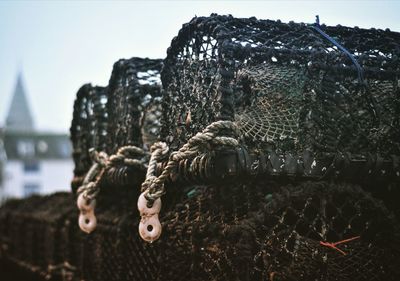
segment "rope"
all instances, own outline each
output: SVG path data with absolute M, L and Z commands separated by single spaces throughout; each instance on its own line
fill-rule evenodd
M 117 153 L 113 155 L 110 156 L 108 160 L 109 161 L 108 166 L 114 166 L 120 163 L 122 163 L 126 165 L 131 166 L 143 167 L 144 163 L 140 159 L 129 157 L 134 155 L 142 157 L 147 155 L 149 154 L 142 149 L 138 147 L 132 145 L 130 146 L 124 146 L 118 149 Z
M 320 241 L 320 245 L 325 246 L 329 248 L 331 248 L 338 251 L 339 252 L 343 255 L 347 255 L 346 252 L 345 252 L 337 247 L 337 245 L 346 243 L 360 238 L 360 236 L 357 236 L 347 239 L 332 243 L 330 242 L 326 242 Z
M 129 166 L 139 167 L 141 168 L 145 165 L 143 160 L 138 159 L 133 157 L 137 156 L 142 157 L 148 155 L 144 150 L 135 146 L 132 145 L 128 146 L 124 146 L 118 149 L 117 153 L 109 156 L 104 151 L 98 152 L 93 148 L 89 149 L 89 153 L 93 162 L 93 164 L 86 175 L 81 186 L 78 188 L 77 193 L 79 194 L 84 192 L 85 199 L 91 199 L 95 198 L 99 191 L 97 187 L 98 183 L 101 179 L 106 169 L 122 164 Z
M 144 166 L 143 160 L 143 156 L 147 156 L 146 152 L 139 148 L 134 146 L 125 146 L 118 149 L 116 154 L 109 156 L 104 152 L 97 152 L 92 147 L 89 151 L 93 164 L 84 178 L 82 186 L 79 187 L 77 191 L 78 195 L 77 201 L 77 205 L 80 212 L 78 223 L 83 232 L 90 233 L 97 227 L 97 221 L 94 210 L 96 203 L 96 197 L 99 192 L 98 184 L 109 167 L 115 166 L 121 164 L 132 166 Z M 136 156 L 142 157 L 142 161 L 132 157 Z
M 239 145 L 238 140 L 232 137 L 218 136 L 221 130 L 228 130 L 233 131 L 235 135 L 239 135 L 239 131 L 236 124 L 231 121 L 225 121 L 221 120 L 212 123 L 203 130 L 191 138 L 177 151 L 172 152 L 169 157 L 167 164 L 160 175 L 156 178 L 155 173 L 156 163 L 167 154 L 168 148 L 166 144 L 162 142 L 159 142 L 153 145 L 151 149 L 152 153 L 148 167 L 146 178 L 142 185 L 142 192 L 148 190 L 145 195 L 145 197 L 148 201 L 150 207 L 153 203 L 165 193 L 164 184 L 173 172 L 181 160 L 192 158 L 203 151 L 208 150 L 217 145 L 235 147 Z
M 311 27 L 319 33 L 326 39 L 333 44 L 344 53 L 348 56 L 353 63 L 357 69 L 358 75 L 358 79 L 360 84 L 364 84 L 364 73 L 363 69 L 355 58 L 346 48 L 341 45 L 335 40 L 323 31 L 320 28 L 320 24 L 319 17 L 317 14 L 315 24 Z

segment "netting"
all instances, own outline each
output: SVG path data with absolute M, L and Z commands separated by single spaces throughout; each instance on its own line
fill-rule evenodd
M 72 213 L 76 213 L 72 195 L 60 193 L 45 197 L 34 196 L 27 200 L 11 200 L 1 207 L 0 218 L 0 236 L 1 244 L 0 257 L 10 261 L 42 278 L 53 275 L 53 271 L 60 273 L 63 268 L 65 249 L 68 249 L 66 242 L 63 237 L 63 229 L 67 223 L 66 218 Z M 65 263 L 65 270 L 72 270 L 74 268 Z M 4 274 L 8 271 L 4 269 Z
M 172 212 L 166 215 L 167 237 L 170 251 L 164 250 L 161 255 L 167 260 L 171 259 L 183 270 L 178 274 L 172 270 L 168 263 L 165 268 L 165 280 L 266 280 L 375 280 L 397 279 L 399 272 L 397 266 L 399 251 L 398 231 L 395 222 L 383 205 L 354 186 L 307 183 L 300 185 L 281 185 L 252 182 L 244 185 L 219 186 L 215 188 L 198 189 L 200 195 L 190 200 L 185 201 Z M 347 254 L 345 255 L 334 249 L 323 246 L 321 242 L 328 241 L 333 242 L 361 235 L 361 238 L 337 246 Z M 172 251 L 178 252 L 172 256 Z
M 271 281 L 332 280 L 400 280 L 400 209 L 398 205 L 400 168 L 399 139 L 399 57 L 400 34 L 389 31 L 341 27 L 320 27 L 351 52 L 363 68 L 361 73 L 350 58 L 309 25 L 212 15 L 195 19 L 184 25 L 168 50 L 161 77 L 164 90 L 161 96 L 159 80 L 161 61 L 135 58 L 116 62 L 107 88 L 84 86 L 78 92 L 71 129 L 71 137 L 74 147 L 75 172 L 73 191 L 81 184 L 93 161 L 89 153 L 89 148 L 115 155 L 122 146 L 133 145 L 146 150 L 158 139 L 168 142 L 170 159 L 197 133 L 217 120 L 230 120 L 235 126 L 222 125 L 216 130 L 200 135 L 210 141 L 194 142 L 198 150 L 181 152 L 191 157 L 179 159 L 166 180 L 160 219 L 163 231 L 159 240 L 145 243 L 138 234 L 139 214 L 136 207 L 145 169 L 127 165 L 124 160 L 104 169 L 95 181 L 98 191 L 96 208 L 97 228 L 88 235 L 79 230 L 78 211 L 72 194 L 60 194 L 10 202 L 0 209 L 1 259 L 16 264 L 49 279 L 76 280 L 267 280 Z M 162 175 L 168 166 L 167 156 L 154 165 L 154 177 Z M 237 124 L 240 133 L 232 131 Z
M 87 173 L 91 165 L 91 160 L 89 154 L 89 149 L 94 148 L 98 150 L 105 150 L 106 146 L 107 126 L 108 122 L 106 106 L 107 100 L 107 89 L 102 87 L 95 87 L 89 84 L 86 84 L 79 89 L 74 105 L 73 117 L 70 130 L 71 140 L 73 147 L 73 158 L 75 166 L 74 173 L 75 177 L 75 181 L 80 182 L 82 177 Z
M 274 65 L 255 66 L 243 69 L 238 72 L 238 80 L 242 82 L 245 87 L 252 92 L 256 100 L 251 102 L 250 97 L 246 97 L 246 93 L 242 93 L 244 99 L 249 99 L 246 103 L 239 103 L 237 113 L 235 119 L 248 141 L 254 144 L 261 143 L 272 143 L 276 141 L 281 144 L 280 140 L 290 140 L 293 148 L 295 142 L 298 142 L 298 135 L 299 133 L 298 122 L 300 115 L 298 104 L 301 104 L 301 98 L 306 76 L 299 70 Z M 290 147 L 278 147 L 287 151 Z
M 88 149 L 92 148 L 97 151 L 103 151 L 109 154 L 117 153 L 118 148 L 128 145 L 134 145 L 148 150 L 152 143 L 159 139 L 161 107 L 161 89 L 160 72 L 163 61 L 137 57 L 126 60 L 122 59 L 115 63 L 108 87 L 94 87 L 90 85 L 85 85 L 78 91 L 74 107 L 73 119 L 71 126 L 71 139 L 73 146 L 73 156 L 75 164 L 74 177 L 72 185 L 74 191 L 78 188 L 93 162 Z M 117 167 L 109 171 L 113 182 L 119 183 L 127 181 L 126 176 L 128 167 Z
M 321 26 L 323 30 L 350 51 L 362 66 L 365 79 L 361 82 L 358 77 L 358 71 L 349 57 L 309 25 L 260 20 L 254 18 L 244 19 L 215 15 L 194 19 L 183 27 L 169 48 L 162 77 L 166 95 L 164 101 L 163 136 L 172 147 L 179 147 L 197 132 L 215 120 L 222 119 L 234 120 L 240 125 L 247 147 L 298 154 L 307 149 L 317 154 L 344 152 L 356 154 L 378 153 L 388 158 L 391 154 L 399 155 L 399 105 L 399 56 L 400 34 L 386 30 L 367 30 L 356 28 Z
M 1 208 L 1 256 L 50 279 L 77 280 L 198 280 L 395 280 L 399 278 L 400 245 L 398 223 L 381 202 L 363 191 L 360 187 L 346 184 L 313 183 L 291 184 L 257 181 L 244 184 L 190 187 L 178 203 L 168 204 L 162 217 L 164 232 L 160 240 L 150 244 L 141 240 L 137 232 L 138 215 L 133 207 L 137 201 L 134 195 L 115 198 L 103 197 L 98 211 L 99 225 L 94 233 L 87 235 L 79 231 L 76 221 L 77 212 L 73 207 L 71 194 L 59 194 L 42 198 L 37 197 L 11 202 Z M 336 249 L 325 244 L 346 240 L 351 240 L 338 244 Z
M 159 125 L 156 123 L 159 122 L 159 104 L 161 96 L 161 86 L 160 73 L 162 65 L 162 60 L 158 60 L 137 58 L 133 58 L 129 60 L 120 60 L 115 63 L 109 84 L 109 99 L 107 104 L 109 120 L 108 129 L 108 140 L 107 145 L 111 153 L 114 152 L 121 146 L 132 144 L 140 147 L 144 146 L 148 148 L 159 136 Z M 145 143 L 148 139 L 151 143 Z

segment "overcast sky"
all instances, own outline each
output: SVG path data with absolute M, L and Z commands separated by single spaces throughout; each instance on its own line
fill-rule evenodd
M 57 1 L 0 1 L 0 125 L 4 123 L 18 71 L 22 71 L 28 96 L 38 130 L 67 131 L 70 125 L 73 103 L 76 92 L 82 84 L 90 82 L 97 85 L 107 85 L 114 62 L 119 59 L 137 56 L 155 58 L 164 58 L 171 40 L 178 32 L 182 24 L 188 21 L 195 16 L 204 16 L 212 13 L 229 14 L 239 17 L 255 16 L 261 19 L 280 19 L 285 22 L 290 21 L 313 23 L 316 13 L 320 15 L 321 22 L 330 25 L 342 24 L 348 26 L 387 28 L 400 32 L 400 1 L 214 1 L 151 1 L 114 1 L 110 2 L 80 1 L 67 2 Z

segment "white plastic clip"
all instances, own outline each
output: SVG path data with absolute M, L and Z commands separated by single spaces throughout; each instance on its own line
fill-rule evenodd
M 138 209 L 141 216 L 141 220 L 139 226 L 139 233 L 142 239 L 150 243 L 156 240 L 160 237 L 162 230 L 158 215 L 161 209 L 161 199 L 159 198 L 155 200 L 152 207 L 150 209 L 147 205 L 148 201 L 145 197 L 146 191 L 139 196 L 138 203 Z
M 83 191 L 78 197 L 77 201 L 77 205 L 80 211 L 79 222 L 79 226 L 81 230 L 87 233 L 91 233 L 96 227 L 97 225 L 97 221 L 96 217 L 94 213 L 94 209 L 96 204 L 96 200 L 94 199 L 89 199 L 85 198 L 84 193 Z

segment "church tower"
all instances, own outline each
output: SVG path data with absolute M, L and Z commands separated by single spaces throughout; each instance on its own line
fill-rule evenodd
M 34 131 L 34 122 L 32 114 L 26 94 L 21 72 L 19 73 L 17 78 L 17 82 L 15 88 L 10 106 L 6 119 L 5 128 L 7 131 L 18 132 L 30 132 Z
M 68 134 L 55 133 L 38 130 L 35 126 L 29 100 L 25 90 L 23 78 L 19 72 L 3 130 L 0 130 L 0 203 L 8 198 L 15 197 L 25 197 L 34 194 L 49 193 L 68 189 L 73 168 L 71 145 Z

